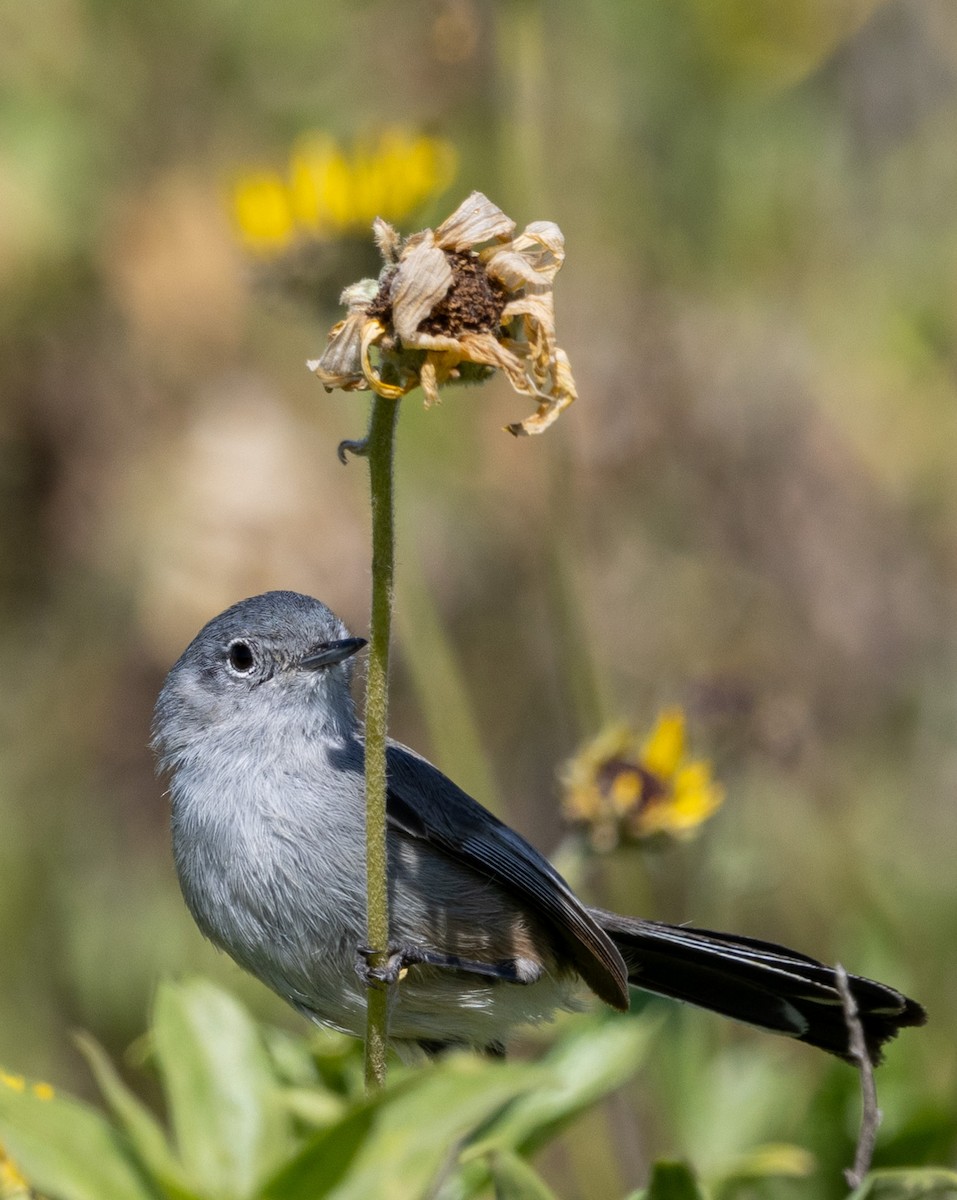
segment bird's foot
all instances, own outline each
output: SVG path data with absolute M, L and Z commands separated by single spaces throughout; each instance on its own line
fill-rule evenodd
M 404 979 L 410 967 L 418 965 L 463 972 L 492 980 L 518 984 L 534 982 L 537 975 L 531 975 L 526 965 L 523 971 L 516 961 L 506 960 L 493 963 L 482 963 L 411 944 L 390 944 L 383 954 L 367 946 L 358 946 L 356 957 L 356 972 L 366 986 L 391 986 Z
M 366 945 L 357 946 L 355 962 L 356 972 L 365 987 L 390 987 L 401 981 L 407 973 L 409 967 L 423 960 L 416 947 L 391 943 L 384 952 Z

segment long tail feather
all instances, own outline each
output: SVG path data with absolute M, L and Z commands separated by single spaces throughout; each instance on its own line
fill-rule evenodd
M 848 1060 L 848 1030 L 833 968 L 776 944 L 738 936 L 623 917 L 597 909 L 591 913 L 616 944 L 627 965 L 630 985 L 661 995 L 678 999 L 766 1030 L 796 1038 Z M 893 988 L 866 978 L 848 975 L 850 989 L 856 1001 L 871 1060 L 880 1061 L 882 1045 L 904 1027 L 922 1025 L 926 1020 L 925 1009 Z

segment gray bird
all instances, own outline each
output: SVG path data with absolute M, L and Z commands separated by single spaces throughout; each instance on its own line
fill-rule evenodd
M 364 1035 L 367 975 L 360 950 L 366 938 L 364 746 L 350 690 L 353 655 L 364 646 L 323 603 L 295 592 L 274 591 L 242 601 L 206 624 L 170 671 L 156 705 L 153 742 L 160 768 L 169 774 L 175 863 L 187 905 L 204 935 L 308 1018 L 354 1036 Z M 398 983 L 390 1010 L 390 1037 L 399 1051 L 415 1045 L 431 1054 L 464 1044 L 499 1055 L 513 1027 L 549 1019 L 557 1009 L 578 1008 L 587 989 L 618 1010 L 628 1008 L 630 986 L 685 1001 L 848 1058 L 848 1034 L 833 969 L 794 951 L 754 939 L 620 916 L 585 905 L 541 854 L 414 751 L 392 741 L 387 749 L 390 924 L 389 962 L 378 977 Z M 900 1028 L 925 1022 L 921 1006 L 885 984 L 849 976 L 873 1059 Z

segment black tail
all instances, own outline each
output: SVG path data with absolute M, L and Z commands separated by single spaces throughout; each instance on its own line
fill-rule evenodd
M 600 910 L 591 910 L 593 917 L 615 942 L 627 965 L 630 984 L 647 991 L 678 999 L 766 1030 L 796 1038 L 848 1060 L 848 1031 L 833 969 L 809 957 L 774 944 L 744 937 L 623 917 Z M 848 981 L 858 1009 L 871 1060 L 880 1061 L 882 1043 L 893 1038 L 901 1027 L 924 1025 L 927 1017 L 922 1007 L 891 987 L 865 978 L 849 975 Z

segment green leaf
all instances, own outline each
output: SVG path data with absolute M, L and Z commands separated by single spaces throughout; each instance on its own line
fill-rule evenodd
M 131 1145 L 142 1164 L 160 1185 L 164 1194 L 172 1200 L 197 1200 L 197 1193 L 188 1187 L 182 1167 L 174 1155 L 162 1127 L 153 1115 L 122 1081 L 103 1049 L 89 1035 L 79 1034 L 75 1039 L 90 1067 L 113 1115 L 125 1131 Z
M 378 1109 L 386 1101 L 387 1093 L 360 1104 L 341 1119 L 318 1134 L 271 1179 L 264 1186 L 260 1194 L 261 1200 L 323 1200 L 346 1176 L 368 1136 Z
M 369 1200 L 419 1200 L 454 1155 L 455 1148 L 509 1101 L 543 1081 L 541 1069 L 514 1064 L 487 1063 L 465 1055 L 405 1077 L 315 1137 L 296 1158 L 263 1188 L 260 1200 Z
M 521 1158 L 509 1151 L 501 1151 L 491 1154 L 489 1164 L 491 1177 L 494 1184 L 496 1200 L 555 1200 L 555 1195 L 531 1166 Z
M 848 1200 L 955 1200 L 957 1196 L 957 1172 L 941 1168 L 896 1169 L 877 1170 L 867 1177 L 862 1185 L 852 1195 Z
M 11 1159 L 41 1193 L 63 1200 L 157 1200 L 160 1195 L 141 1174 L 125 1137 L 94 1109 L 68 1097 L 48 1095 L 46 1090 L 32 1088 L 14 1077 L 0 1075 L 0 1139 Z
M 469 1158 L 504 1149 L 527 1153 L 552 1137 L 577 1115 L 630 1079 L 640 1065 L 657 1027 L 654 1021 L 618 1018 L 582 1023 L 566 1033 L 545 1058 L 542 1065 L 548 1070 L 549 1085 L 531 1092 L 514 1102 L 467 1153 Z
M 646 1200 L 704 1200 L 704 1194 L 699 1186 L 693 1173 L 688 1166 L 682 1163 L 661 1161 L 655 1164 L 646 1194 Z
M 343 1115 L 347 1103 L 341 1097 L 317 1084 L 312 1087 L 286 1088 L 281 1091 L 281 1100 L 286 1109 L 305 1124 L 317 1128 L 323 1128 Z
M 256 1025 L 236 999 L 204 980 L 176 984 L 166 983 L 158 989 L 152 1035 L 179 1152 L 190 1184 L 208 1196 L 223 1200 L 241 1200 L 254 1194 L 262 1179 L 288 1154 L 292 1146 L 290 1123 L 270 1061 Z
M 737 1190 L 737 1185 L 751 1181 L 774 1178 L 804 1178 L 810 1176 L 816 1168 L 817 1164 L 814 1156 L 804 1148 L 790 1143 L 771 1143 L 755 1148 L 733 1160 L 717 1177 L 711 1177 L 712 1189 L 717 1197 L 722 1197 Z

